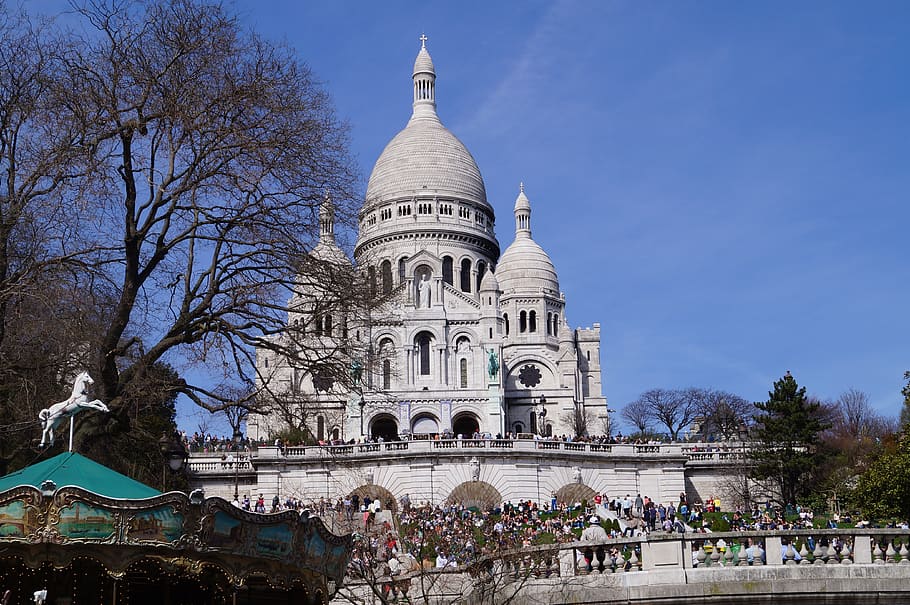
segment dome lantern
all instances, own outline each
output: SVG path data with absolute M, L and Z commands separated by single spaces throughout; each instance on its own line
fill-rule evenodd
M 423 116 L 430 117 L 435 117 L 435 83 L 436 75 L 432 60 L 426 48 L 427 36 L 423 33 L 420 37 L 421 48 L 415 61 L 413 74 L 414 100 L 414 118 Z

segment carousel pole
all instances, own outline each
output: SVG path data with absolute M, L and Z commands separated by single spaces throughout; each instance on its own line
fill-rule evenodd
M 112 605 L 117 605 L 117 590 L 118 582 L 117 578 L 113 578 L 113 590 Z
M 68 451 L 73 452 L 74 428 L 74 416 L 70 416 L 69 439 L 69 447 Z

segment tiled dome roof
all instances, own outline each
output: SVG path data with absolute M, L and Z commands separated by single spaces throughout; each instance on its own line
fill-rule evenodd
M 487 204 L 484 182 L 476 162 L 463 143 L 441 124 L 434 113 L 432 116 L 412 117 L 407 126 L 390 141 L 375 164 L 367 186 L 366 200 L 368 204 L 375 201 L 431 193 Z
M 537 294 L 545 292 L 558 296 L 560 292 L 556 270 L 547 253 L 532 239 L 530 225 L 531 206 L 522 183 L 514 208 L 516 220 L 516 231 L 515 240 L 502 255 L 496 269 L 496 273 L 503 295 L 516 294 Z
M 556 295 L 560 293 L 557 273 L 551 260 L 545 251 L 532 239 L 528 237 L 518 237 L 506 250 L 501 257 L 496 269 L 496 273 L 501 291 L 505 294 L 523 293 L 534 294 L 544 291 Z

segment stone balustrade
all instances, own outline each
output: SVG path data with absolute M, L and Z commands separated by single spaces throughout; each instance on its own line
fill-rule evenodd
M 610 539 L 600 542 L 577 542 L 524 549 L 498 557 L 511 575 L 528 570 L 536 577 L 571 576 L 604 573 L 627 573 L 671 568 L 684 569 L 698 569 L 746 566 L 835 565 L 898 565 L 907 567 L 907 575 L 910 579 L 910 529 L 816 529 L 672 534 L 655 533 L 648 537 Z
M 497 554 L 457 568 L 415 570 L 395 578 L 398 586 L 425 588 L 419 596 L 428 601 L 451 593 L 467 604 L 488 603 L 492 596 L 508 596 L 518 602 L 554 603 L 620 603 L 685 605 L 692 602 L 758 604 L 770 602 L 803 603 L 857 602 L 870 596 L 871 602 L 894 604 L 910 603 L 910 530 L 888 529 L 814 529 L 810 530 L 673 534 L 655 533 L 649 537 L 614 539 L 593 543 L 578 542 L 529 547 Z
M 423 455 L 447 452 L 457 453 L 485 451 L 490 452 L 500 452 L 507 451 L 537 455 L 544 453 L 566 453 L 596 456 L 627 457 L 653 456 L 676 457 L 695 463 L 702 462 L 715 463 L 745 458 L 749 450 L 749 445 L 740 443 L 720 446 L 709 444 L 675 443 L 651 444 L 607 444 L 537 440 L 490 439 L 452 439 L 448 440 L 420 440 L 326 446 L 293 446 L 281 448 L 273 446 L 262 446 L 252 452 L 252 458 L 265 461 L 281 459 L 289 461 L 328 460 L 366 458 L 376 458 L 405 454 Z M 223 462 L 217 454 L 193 453 L 190 459 L 190 468 L 195 472 L 220 472 Z

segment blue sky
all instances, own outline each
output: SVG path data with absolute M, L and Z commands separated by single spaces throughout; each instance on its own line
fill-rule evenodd
M 241 18 L 268 38 L 288 41 L 312 67 L 334 98 L 339 115 L 350 123 L 354 150 L 366 179 L 383 146 L 407 121 L 411 108 L 410 71 L 424 31 L 437 73 L 437 100 L 439 116 L 476 157 L 497 215 L 497 235 L 504 250 L 513 237 L 512 206 L 522 180 L 533 206 L 532 233 L 555 262 L 573 327 L 601 323 L 605 395 L 616 409 L 651 387 L 707 386 L 729 390 L 752 400 L 765 399 L 773 382 L 788 370 L 817 397 L 834 398 L 850 387 L 866 391 L 881 414 L 896 415 L 903 371 L 910 369 L 909 324 L 910 194 L 910 2 L 523 2 L 238 2 Z
M 620 408 L 650 387 L 721 387 L 755 401 L 765 399 L 773 382 L 788 370 L 814 395 L 832 399 L 851 387 L 867 392 L 878 412 L 893 416 L 900 410 L 902 373 L 910 368 L 910 269 L 910 2 L 535 1 L 507 2 L 317 2 L 250 0 L 232 3 L 243 22 L 269 39 L 288 42 L 312 68 L 334 99 L 339 116 L 350 124 L 353 150 L 365 180 L 383 147 L 405 124 L 411 112 L 411 68 L 424 32 L 436 67 L 438 114 L 478 160 L 497 219 L 497 234 L 503 250 L 513 240 L 512 206 L 522 180 L 533 207 L 533 235 L 554 260 L 567 301 L 567 317 L 573 327 L 601 323 L 604 391 L 612 408 Z

